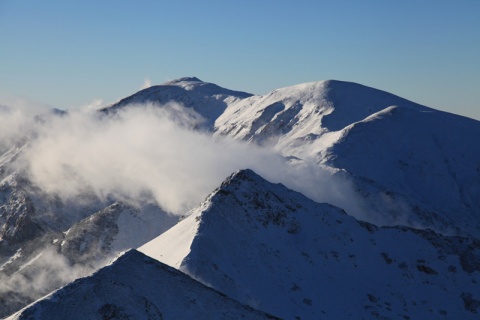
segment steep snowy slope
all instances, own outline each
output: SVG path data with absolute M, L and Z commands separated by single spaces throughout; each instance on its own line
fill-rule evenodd
M 146 206 L 142 208 L 134 208 L 121 203 L 115 203 L 77 223 L 65 232 L 49 232 L 26 243 L 7 261 L 0 265 L 0 317 L 13 313 L 33 301 L 79 277 L 89 274 L 103 266 L 120 252 L 137 247 L 154 238 L 171 227 L 178 221 L 177 217 L 169 216 L 156 206 Z
M 127 105 L 131 105 L 149 103 L 156 103 L 162 105 L 172 102 L 181 104 L 189 109 L 193 110 L 206 120 L 207 128 L 212 128 L 215 121 L 224 111 L 228 105 L 238 100 L 252 95 L 244 92 L 234 91 L 223 88 L 211 83 L 204 82 L 194 77 L 186 77 L 167 82 L 161 85 L 153 86 L 138 92 L 133 95 L 121 100 L 117 103 L 106 108 L 103 110 L 110 112 L 121 108 Z
M 275 319 L 273 317 L 237 302 L 207 287 L 176 270 L 152 259 L 132 249 L 123 255 L 109 266 L 102 269 L 89 277 L 80 279 L 59 290 L 12 316 L 8 319 L 108 319 L 259 319 Z
M 241 302 L 285 319 L 441 319 L 476 319 L 480 310 L 480 292 L 477 285 L 480 280 L 480 242 L 467 238 L 442 236 L 431 231 L 421 231 L 404 227 L 378 228 L 367 223 L 357 221 L 337 208 L 327 204 L 318 204 L 280 185 L 271 184 L 248 169 L 231 176 L 185 219 L 157 238 L 139 248 L 141 252 L 181 270 L 202 282 Z
M 278 150 L 287 156 L 296 156 L 302 158 L 314 155 L 318 150 L 304 150 L 304 145 L 309 146 L 312 142 L 322 138 L 323 143 L 328 144 L 332 137 L 329 133 L 338 131 L 353 123 L 362 120 L 372 114 L 392 105 L 396 105 L 408 108 L 419 108 L 427 111 L 427 108 L 388 93 L 354 83 L 330 80 L 297 85 L 275 90 L 263 96 L 255 96 L 235 102 L 215 121 L 215 130 L 218 134 L 229 135 L 235 138 L 260 143 L 275 144 Z
M 367 118 L 343 129 L 338 140 L 319 155 L 320 162 L 347 171 L 368 202 L 375 207 L 377 212 L 383 212 L 382 220 L 390 220 L 390 224 L 403 224 L 433 228 L 447 234 L 470 234 L 480 238 L 480 148 L 477 140 L 480 135 L 480 122 L 440 111 L 393 107 L 378 112 Z

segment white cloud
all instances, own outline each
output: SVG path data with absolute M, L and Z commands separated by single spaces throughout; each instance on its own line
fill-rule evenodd
M 151 81 L 147 76 L 144 80 L 142 87 L 139 89 L 145 89 L 151 87 Z
M 183 214 L 194 205 L 201 201 L 229 175 L 239 169 L 250 168 L 272 182 L 280 182 L 319 201 L 328 201 L 335 204 L 341 202 L 348 186 L 337 181 L 334 188 L 331 173 L 314 164 L 290 165 L 274 151 L 222 137 L 216 137 L 192 129 L 201 119 L 181 106 L 172 104 L 165 106 L 132 106 L 111 117 L 94 112 L 71 111 L 68 115 L 61 117 L 51 117 L 36 128 L 28 148 L 24 153 L 23 159 L 33 182 L 48 192 L 57 194 L 65 199 L 74 198 L 86 190 L 92 191 L 102 199 L 112 196 L 124 200 L 147 202 L 156 202 L 167 211 L 178 214 Z M 331 185 L 326 186 L 327 179 Z M 342 192 L 334 191 L 340 188 Z
M 95 98 L 89 103 L 80 107 L 80 109 L 89 110 L 98 110 L 104 107 L 104 100 L 99 98 Z

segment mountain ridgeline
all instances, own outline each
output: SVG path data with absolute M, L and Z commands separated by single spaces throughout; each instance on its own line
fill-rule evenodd
M 447 235 L 469 235 L 480 236 L 480 149 L 476 138 L 480 136 L 480 126 L 478 121 L 464 117 L 428 108 L 389 93 L 354 83 L 330 80 L 304 84 L 278 89 L 260 97 L 221 88 L 215 85 L 203 82 L 196 78 L 183 78 L 141 91 L 106 109 L 115 110 L 133 101 L 163 104 L 167 102 L 176 102 L 199 113 L 205 120 L 214 135 L 232 137 L 236 139 L 270 147 L 284 156 L 317 163 L 329 167 L 347 177 L 354 185 L 362 202 L 361 214 L 349 213 L 369 222 L 384 225 L 402 225 L 425 229 L 429 228 Z M 210 104 L 210 99 L 223 100 L 222 105 Z M 180 98 L 175 95 L 179 90 L 189 92 Z
M 189 76 L 142 90 L 99 111 L 98 118 L 113 118 L 124 110 L 169 109 L 175 117 L 187 117 L 188 130 L 218 140 L 227 139 L 278 154 L 295 170 L 307 168 L 329 172 L 333 178 L 310 188 L 342 193 L 332 181 L 340 178 L 352 191 L 342 196 L 352 201 L 324 203 L 266 179 L 248 168 L 233 173 L 201 202 L 180 217 L 172 216 L 158 203 L 144 202 L 146 191 L 127 201 L 113 194 L 101 198 L 88 187 L 80 197 L 68 200 L 41 188 L 21 167 L 22 155 L 30 148 L 28 137 L 1 149 L 0 162 L 0 317 L 11 315 L 10 319 L 59 319 L 67 317 L 87 319 L 275 319 L 477 319 L 480 309 L 480 174 L 479 121 L 429 108 L 380 90 L 353 83 L 333 80 L 308 83 L 278 89 L 264 95 L 256 95 L 227 89 Z M 127 168 L 134 174 L 141 161 Z

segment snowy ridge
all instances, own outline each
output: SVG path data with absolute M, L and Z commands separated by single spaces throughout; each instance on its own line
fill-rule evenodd
M 134 250 L 129 250 L 109 266 L 105 267 L 89 277 L 79 279 L 6 319 L 47 319 L 51 320 L 71 318 L 78 319 L 228 319 L 275 319 L 274 317 L 239 303 L 190 278 L 177 270 L 156 261 Z
M 243 170 L 230 177 L 190 216 L 162 235 L 141 247 L 140 251 L 160 261 L 176 266 L 194 278 L 241 302 L 283 318 L 313 318 L 350 319 L 387 317 L 393 319 L 408 317 L 415 319 L 443 317 L 475 319 L 480 299 L 476 283 L 480 280 L 480 243 L 476 240 L 458 237 L 446 237 L 430 231 L 421 231 L 404 227 L 378 228 L 367 223 L 357 221 L 339 209 L 327 204 L 318 204 L 280 185 L 271 184 L 249 170 Z M 185 256 L 173 255 L 166 241 L 177 238 L 182 240 L 184 247 L 180 250 Z

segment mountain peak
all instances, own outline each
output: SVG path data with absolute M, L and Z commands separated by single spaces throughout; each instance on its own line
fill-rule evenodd
M 233 173 L 226 179 L 223 181 L 222 186 L 228 185 L 229 184 L 233 181 L 251 181 L 260 179 L 264 179 L 261 177 L 251 169 L 241 169 Z
M 164 85 L 169 85 L 178 83 L 183 82 L 196 82 L 203 83 L 203 81 L 198 78 L 193 76 L 194 77 L 183 77 L 176 79 L 165 82 Z

